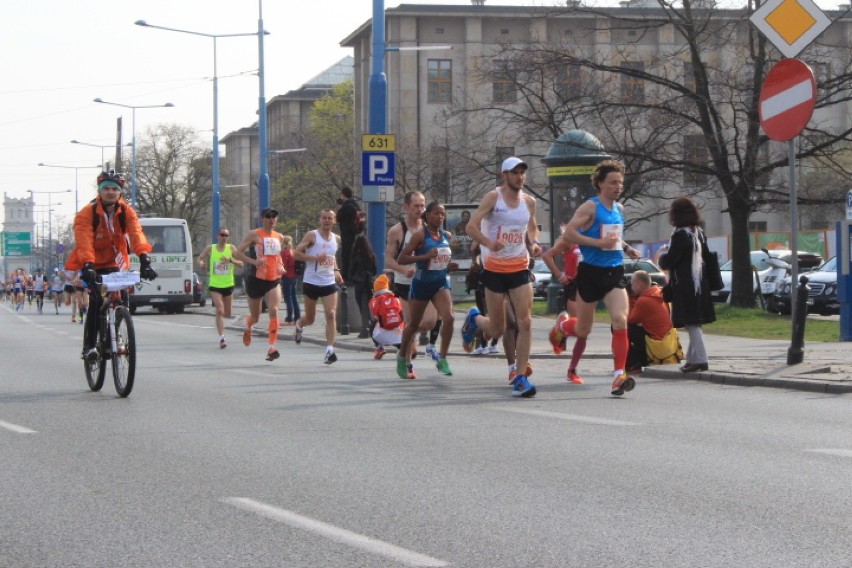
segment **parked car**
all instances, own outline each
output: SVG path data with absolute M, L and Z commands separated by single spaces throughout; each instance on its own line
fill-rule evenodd
M 840 307 L 837 296 L 837 263 L 836 256 L 832 258 L 814 270 L 807 273 L 809 292 L 807 303 L 808 312 L 823 315 L 838 315 Z M 773 296 L 773 304 L 778 312 L 784 314 L 791 314 L 792 293 L 795 287 L 788 275 L 777 286 Z
M 651 281 L 662 287 L 666 281 L 666 275 L 658 265 L 652 261 L 646 258 L 641 258 L 636 260 L 630 259 L 625 257 L 623 261 L 625 277 L 629 284 L 630 275 L 637 270 L 643 270 L 649 273 Z
M 767 264 L 766 259 L 770 257 L 779 258 L 790 264 L 792 258 L 792 250 L 764 250 L 750 251 L 750 264 L 756 268 L 760 285 L 760 292 L 768 299 L 775 291 L 777 283 L 783 275 L 777 270 Z M 730 259 L 719 267 L 724 285 L 722 289 L 712 292 L 713 302 L 727 302 L 731 291 L 732 273 L 732 260 Z M 817 253 L 799 251 L 798 256 L 800 272 L 808 271 L 820 265 L 823 261 L 822 256 Z M 758 285 L 756 282 L 753 288 L 754 292 L 758 293 Z
M 534 287 L 534 297 L 547 299 L 547 289 L 553 278 L 552 273 L 543 260 L 538 259 L 535 263 L 532 272 L 535 278 Z
M 204 307 L 206 304 L 206 297 L 204 287 L 198 274 L 194 272 L 192 277 L 193 283 L 193 304 L 197 303 L 199 306 Z

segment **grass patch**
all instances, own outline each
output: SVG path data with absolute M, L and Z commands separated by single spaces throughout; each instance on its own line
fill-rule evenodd
M 739 308 L 723 304 L 715 304 L 717 321 L 703 327 L 704 331 L 710 334 L 751 338 L 756 339 L 767 339 L 790 340 L 792 327 L 790 316 L 783 316 L 756 309 Z M 805 327 L 805 342 L 839 342 L 839 321 L 808 318 Z M 547 314 L 547 301 L 534 301 L 532 313 L 537 316 L 549 316 L 555 318 L 555 314 Z M 610 321 L 606 310 L 597 310 L 595 319 L 597 323 L 606 323 Z M 456 310 L 465 311 L 475 306 L 475 302 L 459 302 L 454 305 Z

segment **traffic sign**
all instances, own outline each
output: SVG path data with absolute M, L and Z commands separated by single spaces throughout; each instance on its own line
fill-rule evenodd
M 362 185 L 367 186 L 395 186 L 395 154 L 392 152 L 362 152 Z
M 817 38 L 832 23 L 827 15 L 811 0 L 768 0 L 750 16 L 750 20 L 785 57 L 792 58 L 797 56 L 800 52 Z
M 760 95 L 759 110 L 761 127 L 769 138 L 776 141 L 789 141 L 799 134 L 811 118 L 814 108 L 816 96 L 816 84 L 813 73 L 808 65 L 797 59 L 784 59 L 773 66 L 764 80 Z
M 23 257 L 30 256 L 31 250 L 30 232 L 5 232 L 3 243 L 3 256 L 16 257 Z
M 852 190 L 848 190 L 846 196 L 846 220 L 852 220 Z
M 367 152 L 396 152 L 396 144 L 395 135 L 391 134 L 364 134 L 362 137 L 362 151 Z

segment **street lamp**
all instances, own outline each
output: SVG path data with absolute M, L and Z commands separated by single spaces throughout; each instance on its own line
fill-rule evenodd
M 270 182 L 268 172 L 268 150 L 267 117 L 265 96 L 264 67 L 264 37 L 262 9 L 262 0 L 258 0 L 259 13 L 257 34 L 258 38 L 258 61 L 259 95 L 258 107 L 259 119 L 258 131 L 259 141 L 259 164 L 258 183 L 259 213 L 270 206 Z
M 48 264 L 50 264 L 50 249 L 52 245 L 52 205 L 51 198 L 52 194 L 63 193 L 68 193 L 72 191 L 72 189 L 52 191 L 37 191 L 28 189 L 27 191 L 30 195 L 32 199 L 35 194 L 48 194 L 48 204 L 47 208 L 48 214 Z M 58 203 L 54 205 L 62 205 Z
M 152 108 L 170 108 L 175 106 L 169 102 L 163 104 L 149 105 L 130 105 L 107 101 L 98 97 L 92 100 L 95 102 L 119 107 L 132 109 L 132 151 L 131 196 L 131 204 L 135 209 L 136 205 L 137 185 L 136 152 L 136 137 L 135 118 L 137 109 Z
M 56 165 L 43 163 L 39 163 L 38 166 L 45 167 L 67 169 L 71 169 L 75 170 L 75 214 L 79 210 L 78 199 L 78 169 L 84 169 L 97 168 L 99 169 L 103 166 L 78 166 Z
M 213 34 L 149 24 L 144 20 L 137 20 L 134 25 L 210 38 L 213 40 L 213 146 L 212 169 L 212 209 L 211 238 L 213 243 L 217 243 L 217 237 L 220 226 L 220 210 L 221 204 L 219 170 L 218 108 L 218 84 L 217 61 L 217 38 L 254 36 L 257 32 L 222 34 Z
M 104 148 L 115 148 L 117 145 L 102 145 L 96 144 L 75 140 L 71 140 L 70 143 L 75 144 L 92 147 L 101 148 L 101 166 L 104 172 L 108 169 L 104 157 Z M 130 143 L 123 145 L 128 147 L 133 144 Z

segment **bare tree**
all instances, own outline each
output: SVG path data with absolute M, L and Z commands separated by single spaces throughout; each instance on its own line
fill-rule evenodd
M 493 84 L 496 103 L 482 106 L 481 99 L 461 101 L 446 118 L 448 126 L 478 124 L 485 139 L 515 141 L 524 146 L 549 144 L 568 129 L 584 128 L 595 133 L 609 151 L 628 163 L 632 179 L 625 197 L 642 203 L 647 216 L 654 216 L 668 207 L 661 198 L 671 195 L 672 190 L 701 199 L 724 199 L 731 224 L 733 271 L 732 303 L 741 306 L 753 305 L 748 232 L 749 217 L 758 207 L 782 205 L 787 199 L 786 176 L 771 176 L 773 171 L 787 165 L 786 149 L 769 141 L 759 128 L 759 94 L 764 78 L 777 56 L 747 19 L 755 7 L 751 0 L 744 9 L 718 9 L 710 2 L 656 0 L 653 7 L 592 8 L 576 5 L 554 9 L 548 21 L 558 18 L 565 22 L 563 33 L 502 46 L 479 61 L 474 71 L 483 84 Z M 835 156 L 852 137 L 850 125 L 828 120 L 825 110 L 847 104 L 852 94 L 852 80 L 844 30 L 827 33 L 805 52 L 805 59 L 831 62 L 831 73 L 818 74 L 817 114 L 801 137 L 798 158 L 815 158 L 842 176 L 850 174 L 849 165 Z M 811 203 L 839 203 L 840 193 L 808 196 Z M 468 161 L 485 158 L 488 151 L 467 152 Z

